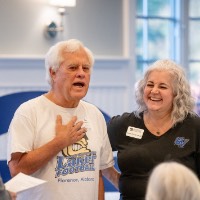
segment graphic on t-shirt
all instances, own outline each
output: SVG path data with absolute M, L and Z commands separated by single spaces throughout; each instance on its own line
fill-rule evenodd
M 58 181 L 59 182 L 64 182 L 68 180 L 68 176 L 68 175 L 72 174 L 77 173 L 88 171 L 95 171 L 95 161 L 97 157 L 97 155 L 95 151 L 90 151 L 92 152 L 88 152 L 76 154 L 72 156 L 66 156 L 60 155 L 62 156 L 57 156 L 57 161 L 55 169 L 55 178 L 59 178 Z M 63 179 L 64 177 L 67 178 L 67 179 Z
M 85 135 L 81 140 L 67 147 L 62 150 L 62 154 L 65 156 L 71 156 L 77 154 L 89 152 L 91 152 L 91 150 L 87 148 L 88 143 L 87 140 L 88 142 L 88 137 Z
M 184 137 L 177 137 L 174 142 L 174 145 L 176 145 L 180 148 L 184 148 L 185 144 L 190 140 L 188 139 L 187 139 Z

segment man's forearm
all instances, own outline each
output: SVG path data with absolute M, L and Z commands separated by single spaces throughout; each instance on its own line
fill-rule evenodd
M 113 167 L 108 168 L 103 170 L 102 171 L 103 176 L 115 186 L 115 188 L 119 190 L 119 181 L 120 173 Z
M 98 200 L 104 200 L 105 198 L 104 199 L 105 195 L 104 192 L 105 194 L 104 185 L 102 174 L 100 170 L 99 175 L 99 189 L 98 196 Z

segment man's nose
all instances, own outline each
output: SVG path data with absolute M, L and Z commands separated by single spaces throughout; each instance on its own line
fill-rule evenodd
M 82 66 L 79 66 L 79 68 L 77 70 L 76 76 L 80 77 L 84 77 L 85 75 L 85 73 Z

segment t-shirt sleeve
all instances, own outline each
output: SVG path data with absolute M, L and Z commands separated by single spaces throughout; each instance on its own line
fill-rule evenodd
M 100 170 L 101 170 L 114 166 L 114 162 L 112 150 L 109 140 L 107 135 L 105 135 L 103 140 L 103 144 L 101 154 L 101 161 Z
M 34 121 L 30 119 L 31 115 L 31 112 L 27 105 L 23 105 L 19 107 L 15 113 L 13 118 L 10 124 L 8 132 L 8 139 L 7 158 L 7 162 L 9 162 L 11 158 L 11 154 L 15 152 L 19 152 L 23 153 L 31 151 L 33 147 L 34 135 L 34 127 L 33 125 Z
M 112 149 L 110 143 L 107 132 L 106 123 L 104 118 L 102 114 L 103 113 L 99 113 L 99 123 L 100 127 L 99 128 L 101 132 L 102 130 L 102 142 L 100 154 L 100 170 L 101 170 L 114 166 L 114 162 Z

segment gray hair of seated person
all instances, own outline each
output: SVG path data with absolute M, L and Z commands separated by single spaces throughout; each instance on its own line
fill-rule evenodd
M 167 163 L 162 163 L 155 167 L 150 176 L 148 183 L 146 195 L 145 200 L 199 200 L 200 198 L 200 183 L 197 177 L 192 170 L 181 164 L 174 162 L 165 162 Z
M 72 53 L 76 52 L 77 51 L 81 48 L 83 48 L 85 51 L 88 57 L 91 67 L 92 68 L 94 64 L 94 57 L 92 52 L 87 47 L 86 48 L 82 42 L 76 39 L 69 39 L 71 40 L 62 41 L 57 43 L 49 49 L 49 50 L 46 54 L 45 59 L 46 77 L 47 82 L 51 85 L 52 85 L 52 82 L 51 77 L 49 71 L 50 68 L 54 70 L 56 72 L 62 62 L 64 61 L 63 52 Z
M 194 111 L 195 103 L 193 96 L 192 98 L 191 90 L 190 86 L 185 74 L 184 69 L 173 61 L 171 60 L 166 59 L 164 60 L 159 60 L 152 64 L 146 71 L 143 78 L 137 83 L 136 88 L 136 101 L 138 105 L 138 109 L 135 113 L 139 118 L 139 113 L 142 112 L 147 111 L 147 107 L 143 99 L 144 89 L 147 83 L 148 78 L 151 72 L 158 71 L 169 73 L 172 79 L 173 91 L 174 96 L 172 109 L 171 116 L 172 121 L 174 125 L 174 126 L 179 122 L 183 121 L 189 113 L 193 116 L 196 115 Z

